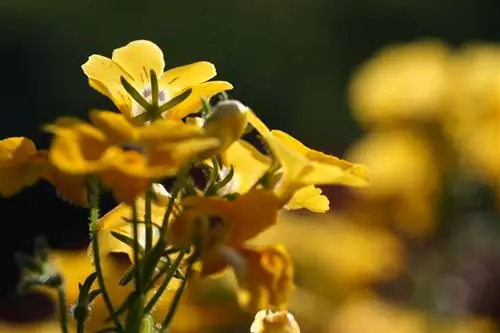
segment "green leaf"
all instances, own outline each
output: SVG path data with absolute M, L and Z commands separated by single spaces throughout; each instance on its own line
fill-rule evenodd
M 127 285 L 129 283 L 134 280 L 135 276 L 135 266 L 132 267 L 132 268 L 125 273 L 122 277 L 119 282 L 120 285 L 123 286 Z
M 135 101 L 146 110 L 150 108 L 150 105 L 138 91 L 122 76 L 120 79 L 120 81 L 124 88 Z
M 101 291 L 98 289 L 94 290 L 93 290 L 89 292 L 88 297 L 88 303 L 91 303 L 97 296 L 101 294 Z
M 173 98 L 167 102 L 160 106 L 159 106 L 157 110 L 158 114 L 154 116 L 160 117 L 162 113 L 174 107 L 182 102 L 187 99 L 190 95 L 192 91 L 192 89 L 190 88 Z
M 123 243 L 129 246 L 133 249 L 136 245 L 140 247 L 142 251 L 142 247 L 134 241 L 134 239 L 120 233 L 113 231 L 111 231 L 111 234 L 117 239 Z
M 95 280 L 96 280 L 97 274 L 96 272 L 92 272 L 86 279 L 83 284 L 84 285 L 79 285 L 79 292 L 78 301 L 79 303 L 86 302 L 91 287 Z
M 150 71 L 151 90 L 152 96 L 152 109 L 154 109 L 158 108 L 159 97 L 159 93 L 158 80 L 156 73 L 152 68 Z

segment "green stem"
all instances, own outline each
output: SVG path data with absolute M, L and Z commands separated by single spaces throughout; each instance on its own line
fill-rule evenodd
M 85 333 L 85 322 L 83 320 L 79 320 L 78 322 L 77 320 L 77 333 Z
M 64 285 L 62 285 L 57 288 L 58 289 L 59 305 L 59 312 L 61 329 L 62 333 L 67 333 L 69 332 L 68 327 L 68 310 L 66 302 L 66 297 L 64 289 Z
M 175 295 L 168 312 L 166 316 L 161 325 L 161 330 L 160 328 L 159 333 L 166 333 L 170 325 L 179 305 L 181 297 L 183 293 L 191 274 L 193 265 L 195 260 L 190 260 L 183 280 L 180 286 Z M 190 258 L 196 258 L 194 256 Z
M 91 182 L 91 189 L 89 194 L 90 198 L 90 227 L 92 239 L 91 238 L 91 243 L 93 255 L 93 259 L 95 268 L 98 285 L 104 302 L 118 333 L 123 333 L 124 330 L 114 308 L 110 297 L 106 289 L 100 259 L 99 241 L 97 233 L 98 233 L 99 205 L 99 191 L 97 181 L 95 180 Z
M 191 164 L 186 165 L 179 173 L 177 178 L 173 186 L 171 197 L 168 203 L 167 209 L 164 215 L 163 220 L 161 233 L 165 238 L 168 228 L 168 223 L 173 211 L 177 197 L 180 193 L 183 187 L 185 180 L 191 169 Z
M 147 189 L 149 190 L 146 192 L 145 201 L 145 214 L 144 218 L 145 224 L 145 251 L 146 255 L 149 253 L 152 247 L 153 239 L 153 230 L 151 210 L 152 209 L 151 204 L 152 206 L 152 198 L 153 194 L 151 189 Z
M 138 292 L 142 292 L 142 276 L 140 266 L 140 260 L 139 256 L 140 252 L 139 235 L 139 225 L 138 220 L 136 203 L 132 204 L 132 208 L 133 240 L 134 240 L 133 247 L 133 253 L 135 269 L 134 271 L 135 277 L 135 285 Z
M 187 249 L 180 252 L 178 256 L 174 262 L 170 267 L 164 280 L 160 286 L 156 291 L 151 299 L 150 299 L 145 308 L 145 313 L 149 313 L 153 308 L 156 304 L 168 286 L 177 269 L 178 269 L 187 250 Z

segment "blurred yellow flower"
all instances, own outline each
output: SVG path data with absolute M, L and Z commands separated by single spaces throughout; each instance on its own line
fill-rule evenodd
M 248 111 L 248 122 L 257 130 L 271 150 L 280 165 L 275 186 L 277 195 L 286 203 L 291 201 L 292 205 L 288 207 L 293 209 L 304 208 L 318 212 L 326 212 L 329 207 L 327 198 L 322 195 L 320 190 L 315 188 L 314 185 L 329 185 L 336 184 L 359 187 L 368 185 L 369 179 L 369 172 L 365 166 L 351 163 L 309 148 L 291 136 L 281 131 L 269 129 L 253 112 Z
M 434 229 L 434 201 L 440 190 L 440 163 L 436 156 L 430 139 L 419 133 L 407 130 L 390 130 L 370 133 L 352 146 L 347 153 L 348 158 L 353 161 L 367 165 L 371 173 L 371 183 L 369 187 L 356 190 L 353 205 L 350 209 L 350 214 L 362 220 L 387 223 L 391 221 L 399 226 L 399 229 L 412 236 L 426 236 Z
M 190 159 L 201 153 L 211 150 L 219 145 L 219 141 L 214 138 L 205 137 L 202 130 L 195 126 L 176 121 L 163 119 L 153 122 L 150 126 L 137 127 L 133 125 L 122 115 L 116 113 L 104 111 L 94 111 L 90 115 L 95 127 L 76 118 L 62 117 L 53 124 L 46 126 L 46 130 L 52 132 L 54 136 L 49 154 L 51 162 L 64 173 L 75 175 L 97 174 L 105 184 L 113 190 L 115 196 L 119 201 L 132 202 L 138 194 L 143 193 L 154 179 L 173 175 Z
M 204 61 L 170 69 L 164 72 L 165 64 L 162 50 L 153 42 L 145 40 L 136 40 L 113 51 L 111 59 L 98 55 L 91 55 L 82 68 L 89 79 L 89 83 L 94 89 L 110 98 L 122 113 L 130 119 L 138 116 L 145 112 L 144 108 L 132 99 L 125 90 L 121 82 L 121 77 L 125 78 L 147 101 L 151 102 L 152 94 L 150 71 L 153 70 L 157 74 L 159 87 L 158 102 L 159 106 L 166 103 L 191 88 L 193 90 L 187 99 L 165 112 L 163 116 L 170 119 L 180 119 L 192 113 L 198 112 L 201 108 L 201 98 L 208 99 L 218 93 L 232 89 L 232 85 L 224 81 L 205 82 L 217 75 L 214 65 Z
M 23 323 L 15 322 L 10 322 L 4 321 L 0 322 L 0 333 L 61 333 L 61 327 L 59 321 L 55 319 L 52 320 L 45 320 L 33 322 L 21 322 Z M 69 331 L 72 333 L 76 331 L 75 329 Z
M 399 307 L 395 304 L 391 304 L 375 297 L 375 296 L 358 295 L 348 300 L 333 317 L 329 329 L 324 333 L 356 333 L 360 332 L 385 333 L 491 333 L 496 331 L 492 322 L 478 317 L 468 316 L 458 316 L 454 318 L 441 318 L 437 315 L 432 316 L 427 316 L 422 312 L 408 308 L 403 307 Z
M 410 43 L 388 46 L 377 53 L 374 57 L 358 68 L 351 81 L 350 94 L 350 104 L 356 119 L 363 124 L 370 125 L 389 125 L 404 122 L 434 121 L 440 119 L 449 106 L 449 88 L 452 83 L 449 76 L 452 53 L 448 46 L 437 40 L 421 40 Z
M 468 44 L 457 55 L 454 62 L 453 107 L 451 115 L 445 123 L 446 128 L 454 141 L 457 149 L 461 156 L 463 164 L 474 169 L 495 185 L 499 183 L 500 175 L 500 45 L 490 44 Z
M 83 177 L 74 176 L 70 176 L 60 172 L 49 162 L 46 151 L 37 149 L 34 143 L 30 139 L 23 137 L 13 137 L 0 140 L 0 194 L 5 197 L 9 197 L 17 193 L 26 187 L 33 185 L 41 179 L 45 179 L 57 188 L 62 197 L 76 204 L 84 206 L 87 204 L 85 185 Z
M 250 329 L 250 333 L 300 333 L 300 329 L 293 315 L 286 311 L 278 311 L 278 312 L 266 310 L 262 310 L 257 313 Z
M 389 281 L 403 272 L 405 265 L 404 246 L 393 233 L 385 229 L 372 226 L 357 225 L 346 216 L 329 214 L 321 215 L 309 215 L 284 212 L 279 215 L 278 222 L 274 227 L 264 232 L 249 243 L 256 246 L 275 242 L 279 240 L 290 253 L 299 272 L 308 272 L 301 277 L 299 287 L 306 288 L 325 297 L 349 293 L 352 289 L 376 282 Z

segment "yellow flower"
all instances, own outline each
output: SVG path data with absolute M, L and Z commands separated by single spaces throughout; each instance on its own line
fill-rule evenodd
M 0 194 L 5 197 L 9 197 L 17 193 L 26 187 L 33 185 L 41 179 L 45 179 L 57 188 L 60 194 L 66 199 L 76 204 L 84 206 L 87 204 L 85 185 L 83 177 L 68 176 L 60 172 L 49 162 L 46 151 L 37 149 L 34 143 L 30 139 L 23 137 L 13 137 L 0 140 Z
M 104 183 L 112 189 L 117 199 L 123 202 L 132 202 L 139 193 L 143 193 L 154 179 L 174 175 L 184 164 L 199 154 L 212 150 L 219 145 L 218 139 L 204 137 L 203 131 L 195 126 L 172 120 L 163 119 L 154 122 L 148 126 L 137 127 L 133 125 L 122 115 L 116 113 L 103 111 L 92 111 L 91 116 L 94 126 L 74 118 L 60 118 L 53 124 L 45 127 L 55 135 L 51 147 L 49 154 L 50 159 L 55 166 L 63 172 L 72 175 L 97 174 Z
M 458 151 L 463 165 L 476 171 L 494 186 L 497 186 L 500 174 L 500 46 L 496 44 L 471 44 L 464 47 L 456 57 L 455 66 L 453 92 L 454 101 L 451 117 L 447 118 L 444 124 Z
M 363 124 L 370 125 L 390 125 L 410 121 L 431 121 L 439 119 L 445 112 L 449 106 L 450 66 L 452 59 L 452 51 L 444 44 L 435 40 L 422 40 L 406 44 L 389 46 L 377 53 L 374 57 L 359 68 L 352 79 L 350 90 L 350 102 L 355 118 Z
M 368 170 L 364 165 L 354 164 L 309 148 L 291 136 L 281 131 L 269 129 L 253 112 L 248 111 L 248 121 L 260 134 L 271 150 L 281 167 L 276 176 L 276 193 L 286 203 L 291 202 L 291 207 L 296 209 L 303 207 L 318 212 L 326 212 L 329 208 L 328 201 L 314 185 L 331 185 L 336 184 L 359 187 L 368 185 Z
M 394 130 L 385 132 L 372 132 L 351 147 L 347 154 L 350 160 L 367 165 L 371 172 L 371 186 L 356 191 L 349 212 L 357 221 L 365 221 L 370 224 L 377 223 L 385 223 L 392 221 L 398 229 L 410 236 L 417 237 L 429 236 L 435 228 L 435 201 L 440 189 L 441 171 L 437 156 L 429 139 L 421 134 L 407 130 Z
M 300 329 L 293 315 L 286 311 L 278 311 L 278 312 L 266 310 L 262 310 L 257 313 L 250 329 L 250 333 L 300 333 Z
M 162 51 L 156 44 L 146 40 L 136 40 L 120 48 L 114 50 L 111 59 L 98 55 L 92 55 L 82 67 L 89 80 L 89 84 L 96 90 L 110 98 L 123 114 L 131 119 L 140 115 L 146 111 L 130 97 L 122 85 L 120 80 L 122 76 L 150 103 L 152 97 L 150 71 L 153 70 L 157 74 L 159 87 L 158 102 L 159 106 L 166 103 L 187 90 L 193 89 L 188 98 L 166 112 L 163 116 L 170 119 L 180 119 L 192 113 L 198 112 L 201 108 L 201 98 L 208 99 L 218 93 L 232 89 L 232 85 L 228 82 L 220 81 L 205 82 L 217 75 L 214 65 L 204 61 L 170 69 L 164 72 L 165 65 Z
M 174 219 L 169 227 L 168 240 L 175 247 L 186 247 L 196 243 L 199 248 L 202 275 L 212 275 L 221 272 L 229 266 L 233 267 L 239 282 L 239 300 L 242 307 L 251 311 L 255 311 L 263 307 L 280 309 L 284 307 L 293 288 L 292 277 L 293 273 L 291 261 L 282 247 L 268 247 L 254 248 L 244 245 L 247 241 L 255 237 L 275 223 L 280 205 L 280 201 L 272 192 L 257 188 L 231 201 L 227 201 L 219 197 L 192 197 L 184 199 L 182 213 Z

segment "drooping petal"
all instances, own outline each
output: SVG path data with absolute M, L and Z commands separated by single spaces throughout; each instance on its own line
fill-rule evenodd
M 25 137 L 10 137 L 0 141 L 0 165 L 4 166 L 16 164 L 26 161 L 32 157 L 37 151 L 35 144 L 29 139 Z
M 207 81 L 214 77 L 217 73 L 214 64 L 205 61 L 201 61 L 190 64 L 173 68 L 166 71 L 159 80 L 159 86 L 169 91 L 173 96 L 188 88 Z
M 215 95 L 224 91 L 230 90 L 234 87 L 228 82 L 222 81 L 212 81 L 199 84 L 192 87 L 192 91 L 188 98 L 172 108 L 163 113 L 163 117 L 167 119 L 181 119 L 191 114 L 199 112 L 202 108 L 201 98 L 208 100 Z
M 300 209 L 304 208 L 317 213 L 326 213 L 329 209 L 329 201 L 327 197 L 322 194 L 322 190 L 313 185 L 309 185 L 301 188 L 294 192 L 293 196 L 284 208 L 288 210 L 293 210 Z
M 131 42 L 124 46 L 114 50 L 112 54 L 112 60 L 127 71 L 137 83 L 142 86 L 150 82 L 150 70 L 154 71 L 159 78 L 162 74 L 165 66 L 163 52 L 157 45 L 150 41 L 146 40 L 137 40 Z
M 278 130 L 272 130 L 271 134 L 285 145 L 306 158 L 310 161 L 309 165 L 304 170 L 297 181 L 303 185 L 324 184 L 340 184 L 352 186 L 364 186 L 368 185 L 369 179 L 369 173 L 367 168 L 363 165 L 351 163 L 333 156 L 328 155 L 311 149 L 302 144 L 302 143 L 286 133 Z
M 99 55 L 91 55 L 86 63 L 81 66 L 84 72 L 89 79 L 90 86 L 110 98 L 119 109 L 127 115 L 129 115 L 132 101 L 120 82 L 122 76 L 134 86 L 133 77 L 119 65 L 110 59 Z

